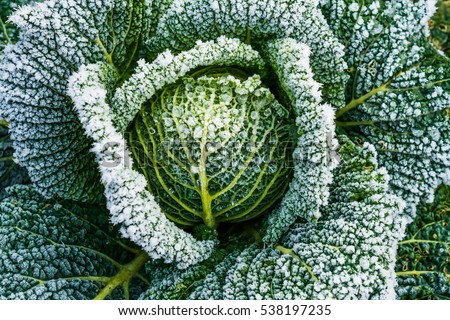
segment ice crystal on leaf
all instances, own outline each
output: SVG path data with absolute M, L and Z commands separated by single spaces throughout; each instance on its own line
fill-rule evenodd
M 106 64 L 84 66 L 70 78 L 69 94 L 72 98 L 87 135 L 93 138 L 95 142 L 92 149 L 96 154 L 105 188 L 105 194 L 108 208 L 111 214 L 111 221 L 115 224 L 121 224 L 121 234 L 141 246 L 154 259 L 164 258 L 166 262 L 176 262 L 180 268 L 185 268 L 190 265 L 202 260 L 210 254 L 213 245 L 212 241 L 199 242 L 190 235 L 177 227 L 165 217 L 155 199 L 146 189 L 146 181 L 144 176 L 133 170 L 121 156 L 127 153 L 122 134 L 117 132 L 111 122 L 110 110 L 106 100 L 106 90 L 109 85 L 108 80 L 112 79 L 113 70 Z
M 360 148 L 343 138 L 341 149 L 339 153 L 342 159 L 341 165 L 334 171 L 334 181 L 330 187 L 330 200 L 328 206 L 323 209 L 321 221 L 295 224 L 275 247 L 268 248 L 255 244 L 242 248 L 228 249 L 229 254 L 224 257 L 213 256 L 210 260 L 182 273 L 171 271 L 170 277 L 159 276 L 168 273 L 167 267 L 150 267 L 149 272 L 156 275 L 148 291 L 141 296 L 142 299 L 157 299 L 166 298 L 177 294 L 175 288 L 184 288 L 184 292 L 178 292 L 178 296 L 199 299 L 389 299 L 395 298 L 395 271 L 392 262 L 395 258 L 395 248 L 401 234 L 401 225 L 399 216 L 405 204 L 400 198 L 388 194 L 388 177 L 386 171 L 378 166 L 374 149 L 369 143 Z
M 186 77 L 179 84 L 165 87 L 164 91 L 149 103 L 144 105 L 129 128 L 127 139 L 137 163 L 135 167 L 145 175 L 148 180 L 148 189 L 157 195 L 165 214 L 171 219 L 182 225 L 195 225 L 202 221 L 211 228 L 216 228 L 219 223 L 228 221 L 237 222 L 251 219 L 267 211 L 283 194 L 289 183 L 291 170 L 292 148 L 288 111 L 281 106 L 267 88 L 261 87 L 261 81 L 257 75 L 242 80 L 231 75 L 225 76 L 215 74 L 223 70 L 212 69 L 208 74 L 196 78 Z M 178 108 L 179 112 L 172 112 L 173 108 Z
M 450 220 L 450 188 L 447 186 L 442 186 L 437 190 L 434 203 L 430 204 L 422 203 L 418 211 L 417 217 L 407 228 L 405 237 L 399 244 L 397 253 L 398 257 L 396 267 L 398 279 L 398 286 L 396 290 L 400 299 L 448 299 L 450 295 L 450 275 L 448 271 L 450 266 L 450 230 L 449 226 Z
M 99 268 L 93 280 L 91 271 L 77 275 L 77 285 L 67 280 L 72 273 L 50 268 L 39 275 L 29 268 L 21 274 L 15 265 L 20 250 L 25 267 L 40 249 L 50 258 L 55 251 L 71 264 L 85 263 L 72 258 L 71 249 L 52 238 L 37 241 L 34 249 L 20 247 L 22 237 L 38 237 L 39 231 L 26 235 L 10 226 L 23 224 L 31 214 L 45 230 L 51 216 L 65 217 L 60 206 L 45 216 L 38 203 L 67 199 L 108 207 L 110 222 L 117 227 L 120 236 L 137 244 L 143 251 L 118 262 L 139 269 L 148 258 L 149 288 L 135 287 L 142 298 L 290 299 L 294 298 L 379 299 L 421 295 L 425 292 L 444 296 L 449 285 L 444 271 L 412 279 L 405 272 L 422 272 L 424 267 L 442 268 L 442 261 L 409 260 L 414 239 L 434 235 L 421 233 L 420 221 L 432 221 L 439 240 L 426 240 L 434 246 L 419 248 L 420 252 L 442 252 L 446 226 L 415 209 L 420 202 L 432 202 L 437 185 L 450 181 L 450 62 L 427 41 L 427 22 L 435 11 L 434 1 L 274 0 L 168 0 L 164 1 L 52 0 L 21 6 L 7 21 L 21 31 L 3 50 L 0 63 L 0 124 L 8 126 L 14 150 L 14 160 L 26 169 L 39 196 L 28 187 L 13 187 L 12 196 L 0 204 L 2 221 L 0 241 L 5 243 L 8 236 L 18 240 L 1 249 L 0 275 L 9 283 L 0 295 L 7 298 L 33 298 L 32 291 L 49 292 L 48 298 L 90 298 L 117 294 L 101 287 L 115 273 L 94 256 L 83 255 L 86 264 Z M 287 137 L 293 150 L 263 162 L 265 157 L 253 157 L 260 144 L 277 142 L 280 136 Z M 241 153 L 228 154 L 218 146 L 237 138 L 256 143 Z M 400 281 L 396 290 L 396 246 L 406 233 L 413 237 L 400 242 Z M 73 239 L 96 249 L 98 234 Z M 292 167 L 283 171 L 282 180 L 268 179 L 282 167 L 282 160 L 288 160 Z M 153 170 L 139 170 L 143 158 L 152 159 Z M 171 138 L 181 147 L 174 152 L 165 147 Z M 65 238 L 77 232 L 61 223 Z M 186 150 L 185 138 L 198 144 L 191 150 Z M 252 166 L 239 158 L 252 154 Z M 430 284 L 434 280 L 443 285 L 443 291 Z M 413 220 L 420 230 L 406 229 Z M 219 193 L 216 203 L 207 197 Z M 0 162 L 0 174 L 5 175 L 4 163 Z M 6 185 L 15 182 L 6 174 Z M 416 282 L 424 289 L 416 291 Z M 131 293 L 123 287 L 124 296 Z
M 77 200 L 95 200 L 103 192 L 93 155 L 88 152 L 92 141 L 85 137 L 70 100 L 66 93 L 68 77 L 82 65 L 98 61 L 107 61 L 122 74 L 126 73 L 134 57 L 140 36 L 145 30 L 143 23 L 147 11 L 141 2 L 125 3 L 121 1 L 67 1 L 48 1 L 22 7 L 8 19 L 22 30 L 19 41 L 15 45 L 6 47 L 0 69 L 0 117 L 9 121 L 14 144 L 16 161 L 27 169 L 37 190 L 48 197 L 55 196 Z M 111 15 L 113 11 L 121 14 Z
M 346 8 L 348 1 L 323 1 L 323 8 L 331 27 L 342 43 L 346 43 L 345 58 L 348 65 L 350 76 L 348 87 L 348 104 L 337 112 L 337 125 L 345 128 L 346 133 L 373 144 L 378 151 L 380 164 L 386 168 L 392 177 L 391 182 L 391 189 L 407 201 L 406 220 L 410 221 L 415 215 L 415 207 L 422 197 L 431 202 L 437 186 L 444 181 L 448 181 L 450 160 L 449 153 L 450 138 L 449 133 L 450 67 L 448 59 L 440 56 L 424 37 L 427 21 L 433 13 L 433 1 L 387 1 L 381 3 L 377 1 L 366 1 L 357 12 L 346 12 Z
M 29 186 L 16 186 L 9 189 L 9 197 L 0 202 L 0 299 L 83 299 L 104 298 L 123 299 L 136 298 L 146 286 L 146 276 L 139 270 L 148 259 L 147 254 L 120 241 L 115 230 L 111 230 L 108 220 L 108 212 L 103 208 L 77 204 L 69 201 L 62 203 L 47 200 Z M 124 275 L 123 269 L 128 267 L 129 273 Z

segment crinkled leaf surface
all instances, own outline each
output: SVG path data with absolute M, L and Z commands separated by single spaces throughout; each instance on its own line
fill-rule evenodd
M 398 255 L 396 268 L 398 285 L 397 290 L 400 299 L 450 299 L 450 276 L 449 272 L 450 264 L 450 187 L 446 186 L 442 186 L 437 191 L 434 203 L 430 204 L 424 204 L 419 208 L 417 216 L 413 223 L 408 226 L 406 236 L 399 244 L 397 255 Z
M 358 147 L 349 141 L 343 141 L 340 153 L 343 162 L 335 171 L 335 180 L 330 189 L 330 203 L 324 210 L 322 219 L 317 222 L 300 223 L 295 226 L 285 235 L 280 244 L 265 248 L 257 243 L 249 246 L 239 247 L 221 259 L 220 264 L 213 260 L 213 272 L 207 262 L 185 272 L 155 269 L 159 276 L 152 279 L 150 289 L 140 297 L 146 299 L 164 298 L 170 296 L 198 299 L 322 299 L 326 298 L 349 299 L 383 299 L 395 297 L 395 272 L 393 267 L 395 259 L 395 248 L 398 241 L 400 224 L 397 218 L 404 206 L 402 199 L 388 193 L 388 179 L 385 170 L 378 168 L 375 149 L 371 146 Z
M 181 52 L 192 48 L 198 40 L 204 41 L 213 40 L 221 36 L 238 39 L 258 50 L 268 41 L 275 39 L 291 38 L 310 47 L 313 53 L 311 57 L 311 64 L 316 80 L 323 85 L 323 93 L 325 101 L 339 107 L 344 102 L 344 86 L 347 76 L 344 71 L 346 65 L 342 58 L 343 53 L 341 45 L 333 35 L 319 9 L 315 1 L 301 0 L 257 1 L 247 0 L 215 1 L 205 0 L 182 0 L 174 2 L 160 18 L 155 34 L 147 42 L 150 59 L 154 59 L 157 54 L 167 49 L 177 52 Z
M 140 251 L 129 247 L 120 241 L 115 231 L 109 226 L 106 210 L 91 206 L 87 207 L 71 203 L 60 204 L 46 200 L 29 186 L 14 186 L 9 189 L 10 196 L 0 203 L 0 297 L 6 299 L 84 299 L 103 298 L 124 299 L 137 298 L 146 286 L 146 278 L 140 274 L 140 269 L 149 257 Z
M 426 39 L 428 22 L 435 10 L 434 1 L 369 1 L 359 2 L 339 0 L 323 2 L 323 11 L 336 35 L 345 46 L 345 58 L 350 76 L 350 80 L 347 87 L 347 105 L 336 112 L 337 125 L 346 129 L 346 133 L 360 140 L 372 143 L 377 148 L 380 165 L 386 167 L 392 177 L 390 185 L 393 191 L 407 201 L 406 217 L 409 222 L 414 218 L 415 207 L 421 197 L 425 197 L 427 201 L 432 201 L 435 188 L 450 176 L 450 159 L 448 155 L 450 148 L 450 126 L 449 115 L 450 85 L 450 60 L 440 55 Z
M 5 188 L 12 185 L 17 184 L 29 183 L 29 178 L 25 169 L 24 169 L 15 163 L 12 155 L 14 150 L 12 146 L 12 142 L 9 136 L 7 127 L 0 125 L 0 200 L 6 196 Z
M 267 68 L 283 75 L 299 62 L 308 74 L 305 80 L 318 105 L 322 99 L 337 109 L 337 125 L 362 148 L 343 140 L 341 151 L 342 165 L 320 182 L 325 188 L 317 194 L 327 199 L 313 204 L 318 222 L 299 223 L 289 229 L 290 222 L 281 224 L 270 240 L 279 241 L 280 233 L 286 232 L 281 242 L 269 247 L 241 242 L 235 247 L 219 247 L 208 260 L 184 270 L 173 267 L 149 266 L 153 275 L 150 288 L 141 298 L 287 299 L 292 298 L 395 298 L 395 249 L 406 224 L 399 216 L 404 203 L 388 192 L 388 186 L 407 202 L 407 220 L 412 221 L 420 198 L 431 201 L 435 187 L 449 177 L 449 62 L 427 43 L 425 27 L 434 10 L 431 1 L 356 1 L 340 0 L 320 1 L 323 17 L 316 7 L 318 1 L 289 0 L 269 1 L 237 0 L 222 1 L 190 0 L 152 2 L 130 1 L 101 0 L 53 1 L 24 7 L 10 19 L 22 30 L 19 42 L 6 48 L 0 67 L 0 115 L 9 121 L 18 162 L 27 168 L 36 187 L 44 195 L 83 200 L 96 199 L 103 189 L 93 155 L 88 152 L 92 144 L 80 123 L 66 94 L 68 77 L 78 71 L 81 65 L 103 62 L 114 76 L 109 80 L 114 88 L 129 80 L 146 77 L 147 66 L 162 66 L 161 71 L 167 71 L 174 56 L 167 49 L 187 58 L 199 40 L 214 41 L 220 36 L 235 37 L 258 52 L 270 43 L 288 44 L 284 50 L 294 58 L 288 69 L 276 52 L 272 55 L 280 66 Z M 100 224 L 82 208 L 72 204 L 64 210 L 24 187 L 14 187 L 11 197 L 1 202 L 0 296 L 7 298 L 53 298 L 138 297 L 146 281 L 136 274 L 148 256 L 130 249 L 110 237 L 106 222 Z M 398 294 L 402 297 L 446 297 L 447 230 L 436 216 L 420 214 L 400 246 Z M 121 206 L 111 205 L 130 235 L 145 225 L 125 218 L 122 212 L 134 217 L 136 212 L 123 205 L 129 199 L 120 193 L 120 182 L 111 189 Z M 295 79 L 288 74 L 285 79 L 265 79 L 277 89 L 283 103 L 293 103 L 292 85 L 282 86 Z M 142 62 L 131 78 L 142 40 L 147 40 L 149 63 Z M 159 238 L 148 237 L 148 242 L 161 258 L 168 251 L 158 244 Z M 310 47 L 312 59 L 295 59 L 299 47 Z M 180 252 L 179 247 L 168 241 L 172 258 Z M 118 178 L 133 184 L 136 176 L 129 174 Z M 83 95 L 89 106 L 99 95 Z M 334 111 L 313 119 L 333 119 Z M 111 92 L 106 92 L 102 104 L 111 103 Z M 102 123 L 89 129 L 105 129 Z M 314 138 L 314 130 L 303 136 Z M 302 187 L 296 195 L 306 194 Z M 306 112 L 298 115 L 309 120 Z M 386 173 L 381 167 L 386 167 L 392 179 Z M 442 253 L 432 257 L 430 252 Z
M 99 174 L 93 155 L 88 152 L 92 141 L 84 136 L 84 132 L 73 110 L 71 100 L 66 96 L 67 78 L 83 64 L 99 61 L 103 61 L 112 65 L 121 76 L 126 76 L 128 70 L 133 64 L 142 35 L 148 27 L 145 22 L 149 14 L 149 8 L 143 6 L 143 1 L 131 1 L 127 2 L 110 0 L 98 1 L 50 1 L 22 7 L 11 16 L 10 21 L 20 28 L 21 32 L 20 40 L 13 46 L 9 46 L 5 49 L 3 59 L 0 64 L 0 115 L 10 123 L 11 135 L 14 141 L 15 156 L 19 164 L 27 168 L 31 179 L 39 192 L 48 197 L 57 196 L 67 199 L 82 200 L 95 200 L 102 192 Z
M 267 232 L 263 239 L 267 243 L 273 244 L 278 241 L 282 234 L 300 217 L 310 220 L 314 220 L 321 217 L 320 207 L 327 204 L 329 195 L 329 185 L 332 180 L 332 171 L 336 164 L 335 150 L 338 144 L 334 136 L 335 129 L 334 124 L 334 110 L 329 104 L 323 103 L 320 88 L 321 84 L 314 81 L 309 62 L 310 51 L 308 47 L 289 38 L 268 43 L 264 51 L 268 57 L 282 87 L 288 96 L 296 115 L 296 126 L 298 137 L 295 148 L 292 152 L 294 171 L 289 188 L 278 207 L 270 214 Z
M 235 259 L 248 241 L 241 238 L 237 241 L 232 241 L 224 246 L 219 246 L 209 259 L 199 264 L 192 266 L 188 269 L 182 272 L 176 267 L 151 263 L 147 264 L 147 270 L 151 277 L 150 285 L 147 291 L 142 294 L 139 299 L 146 300 L 163 300 L 168 299 L 175 300 L 192 298 L 192 294 L 197 288 L 205 286 L 205 277 L 211 277 L 211 273 L 217 277 L 218 267 L 221 271 L 222 286 L 228 269 L 223 266 L 232 267 Z M 221 299 L 221 287 L 215 286 L 215 292 L 211 292 L 209 299 Z

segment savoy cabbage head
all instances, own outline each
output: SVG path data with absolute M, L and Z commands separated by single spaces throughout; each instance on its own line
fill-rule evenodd
M 9 194 L 0 204 L 0 298 L 82 299 L 127 298 L 157 299 L 373 299 L 449 297 L 450 287 L 447 271 L 450 238 L 447 210 L 440 217 L 429 213 L 423 204 L 433 203 L 436 187 L 450 181 L 450 61 L 429 42 L 428 22 L 435 12 L 435 1 L 263 0 L 135 0 L 131 1 L 47 0 L 20 6 L 7 20 L 2 16 L 4 50 L 0 56 L 0 124 L 10 129 L 0 140 L 12 144 L 15 152 L 0 159 L 0 173 Z M 31 184 L 11 186 L 29 179 L 12 179 L 3 162 L 13 160 L 27 171 Z M 0 4 L 11 9 L 9 0 Z

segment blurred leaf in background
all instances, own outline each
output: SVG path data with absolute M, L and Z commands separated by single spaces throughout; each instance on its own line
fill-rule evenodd
M 450 0 L 441 0 L 437 2 L 438 10 L 434 16 L 429 22 L 431 38 L 432 42 L 441 50 L 447 55 L 450 56 Z

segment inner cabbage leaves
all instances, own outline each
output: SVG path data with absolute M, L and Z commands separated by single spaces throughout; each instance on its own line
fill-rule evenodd
M 168 218 L 181 225 L 190 226 L 202 221 L 214 230 L 220 222 L 248 220 L 265 212 L 283 195 L 288 185 L 292 171 L 292 132 L 295 128 L 289 118 L 289 113 L 262 84 L 259 76 L 247 77 L 235 69 L 236 77 L 221 70 L 209 70 L 207 74 L 196 77 L 188 76 L 175 84 L 166 87 L 157 95 L 145 104 L 129 128 L 127 137 L 135 160 L 135 165 L 147 178 L 149 191 L 157 196 L 164 212 Z

